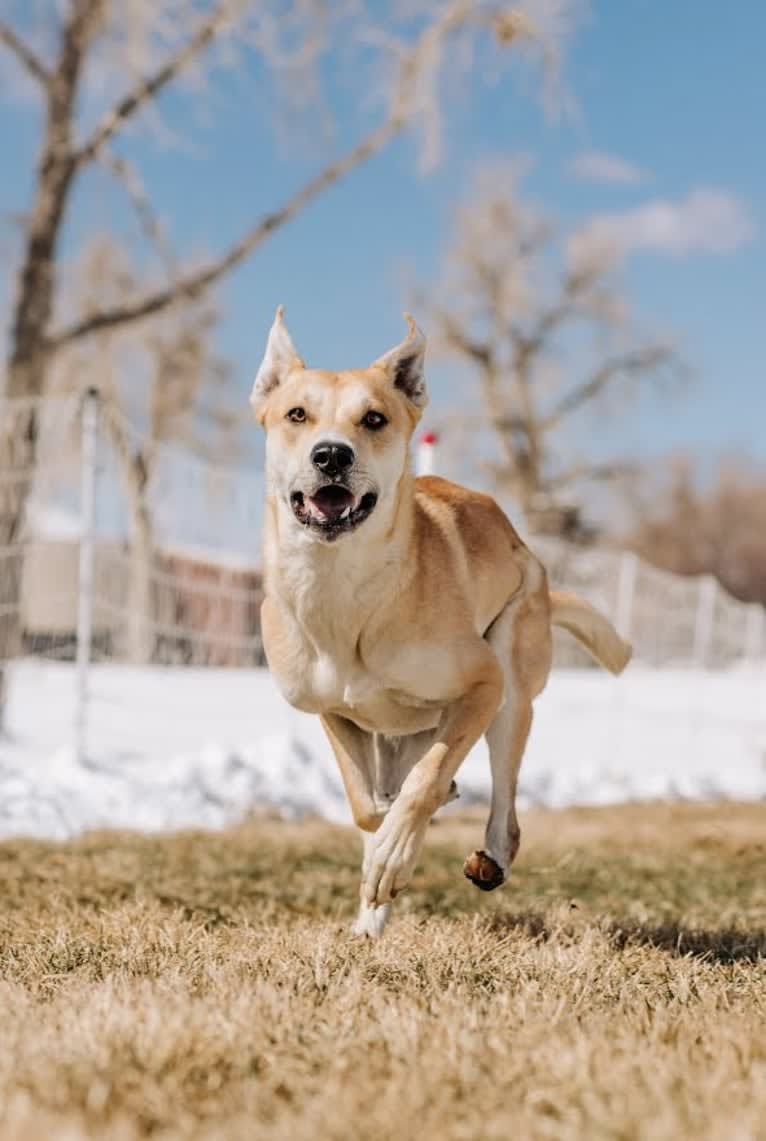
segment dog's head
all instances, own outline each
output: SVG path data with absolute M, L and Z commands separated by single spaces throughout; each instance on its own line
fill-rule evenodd
M 280 306 L 269 335 L 266 352 L 255 381 L 251 401 L 256 417 L 267 431 L 266 467 L 270 491 L 309 535 L 328 542 L 354 531 L 376 510 L 395 499 L 402 474 L 407 470 L 410 439 L 427 400 L 423 371 L 425 339 L 409 315 L 406 340 L 364 369 L 335 372 L 307 368 L 296 350 L 285 326 Z

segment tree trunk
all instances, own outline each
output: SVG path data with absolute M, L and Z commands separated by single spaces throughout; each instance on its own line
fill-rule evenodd
M 128 594 L 127 646 L 128 658 L 131 663 L 141 665 L 150 663 L 154 655 L 155 637 L 153 625 L 154 617 L 152 573 L 154 560 L 153 535 L 150 515 L 145 499 L 140 497 L 131 507 L 130 575 Z
M 154 551 L 153 524 L 148 499 L 150 466 L 142 450 L 132 453 L 117 425 L 113 421 L 113 435 L 123 471 L 130 518 L 130 549 L 126 633 L 126 648 L 128 659 L 132 664 L 143 665 L 152 662 L 155 646 L 154 621 L 155 614 L 153 585 Z
M 23 567 L 22 532 L 25 506 L 32 484 L 37 434 L 37 411 L 34 403 L 5 401 L 0 419 L 0 729 L 3 729 L 7 692 L 7 681 L 5 664 L 19 654 L 21 647 L 21 583 Z
M 23 555 L 21 540 L 26 506 L 33 480 L 38 435 L 36 403 L 44 392 L 47 369 L 46 338 L 50 328 L 53 306 L 56 253 L 76 166 L 72 149 L 72 126 L 84 52 L 100 15 L 101 0 L 78 0 L 72 6 L 68 22 L 63 26 L 58 61 L 46 84 L 46 123 L 36 175 L 36 188 L 21 266 L 10 334 L 10 347 L 5 384 L 6 403 L 0 425 L 0 474 L 3 483 L 0 498 L 0 546 L 3 555 L 0 570 L 0 670 L 20 649 L 20 601 Z M 4 713 L 5 675 L 0 672 L 0 722 Z
M 71 172 L 62 172 L 47 152 L 42 155 L 38 192 L 24 260 L 19 279 L 19 287 L 11 334 L 11 349 L 5 386 L 5 403 L 0 430 L 0 477 L 3 483 L 0 498 L 0 545 L 2 552 L 0 571 L 0 669 L 19 652 L 21 639 L 20 616 L 20 597 L 23 566 L 22 536 L 26 506 L 33 482 L 38 436 L 38 401 L 44 391 L 47 365 L 44 344 L 51 317 L 53 292 L 52 263 Z M 0 724 L 4 713 L 6 686 L 4 672 L 0 678 Z

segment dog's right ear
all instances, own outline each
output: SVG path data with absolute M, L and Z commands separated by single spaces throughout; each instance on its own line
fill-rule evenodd
M 294 346 L 283 320 L 284 307 L 280 305 L 269 333 L 265 354 L 256 377 L 250 399 L 250 403 L 257 419 L 262 422 L 266 403 L 270 395 L 286 378 L 293 369 L 305 367 L 304 363 Z

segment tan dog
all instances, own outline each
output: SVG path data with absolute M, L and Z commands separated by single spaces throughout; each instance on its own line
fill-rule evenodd
M 269 666 L 286 699 L 298 709 L 319 714 L 337 760 L 353 815 L 365 838 L 358 933 L 380 934 L 393 897 L 409 883 L 429 819 L 455 792 L 454 778 L 462 761 L 483 733 L 488 740 L 492 777 L 492 800 L 484 847 L 466 859 L 464 874 L 483 890 L 501 885 L 520 844 L 515 798 L 518 773 L 532 718 L 532 702 L 545 685 L 551 665 L 551 624 L 566 627 L 606 668 L 620 673 L 631 653 L 607 620 L 580 599 L 548 590 L 545 572 L 493 499 L 438 478 L 413 478 L 409 442 L 427 400 L 423 373 L 425 340 L 410 317 L 406 340 L 367 368 L 334 373 L 307 368 L 293 346 L 279 308 L 250 400 L 266 432 L 267 510 L 265 526 L 263 636 Z

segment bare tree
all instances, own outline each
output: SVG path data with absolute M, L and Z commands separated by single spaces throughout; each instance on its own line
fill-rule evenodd
M 331 18 L 350 9 L 342 0 L 292 0 L 288 4 L 235 0 L 53 0 L 38 8 L 13 0 L 0 24 L 0 46 L 41 102 L 42 129 L 29 209 L 24 222 L 15 294 L 10 315 L 5 395 L 29 400 L 6 415 L 0 429 L 1 466 L 10 474 L 0 489 L 0 660 L 12 655 L 17 641 L 20 574 L 18 544 L 34 469 L 38 428 L 34 400 L 43 393 L 56 354 L 97 332 L 126 326 L 201 296 L 318 196 L 385 147 L 411 123 L 423 124 L 431 141 L 437 136 L 442 78 L 458 46 L 465 48 L 483 34 L 502 46 L 517 41 L 540 44 L 547 57 L 556 39 L 541 39 L 538 27 L 514 7 L 477 0 L 431 0 L 416 23 L 410 20 L 403 31 L 378 25 L 364 42 L 382 44 L 390 64 L 379 121 L 345 153 L 333 159 L 275 209 L 256 219 L 230 246 L 201 266 L 175 269 L 164 283 L 142 286 L 117 304 L 100 306 L 66 324 L 56 320 L 62 232 L 77 188 L 86 172 L 103 163 L 120 179 L 141 214 L 145 231 L 159 232 L 139 173 L 112 150 L 128 129 L 144 122 L 168 90 L 210 70 L 221 55 L 229 66 L 237 44 L 246 44 L 293 91 L 315 92 L 307 78 L 324 52 L 342 38 Z M 555 34 L 566 26 L 568 0 L 535 0 Z M 360 30 L 345 27 L 345 43 Z
M 130 544 L 129 590 L 127 604 L 127 656 L 136 664 L 151 661 L 154 650 L 153 626 L 156 615 L 152 581 L 158 569 L 153 501 L 157 476 L 170 444 L 180 444 L 186 452 L 214 461 L 230 457 L 239 444 L 238 431 L 245 419 L 228 387 L 230 368 L 214 347 L 219 314 L 212 293 L 199 299 L 182 301 L 140 324 L 104 329 L 61 353 L 52 372 L 51 390 L 78 395 L 93 387 L 99 391 L 103 426 L 110 440 L 126 496 Z M 127 254 L 112 237 L 99 236 L 88 245 L 70 287 L 71 307 L 84 318 L 104 302 L 116 305 L 135 288 L 136 274 Z
M 486 415 L 499 450 L 499 459 L 488 465 L 496 485 L 514 497 L 530 530 L 582 538 L 584 526 L 580 498 L 585 484 L 611 482 L 633 470 L 622 458 L 604 460 L 576 454 L 579 418 L 613 398 L 623 402 L 634 387 L 672 377 L 680 372 L 680 362 L 670 342 L 639 337 L 632 329 L 615 278 L 616 254 L 579 231 L 564 241 L 547 218 L 523 200 L 518 189 L 518 169 L 496 168 L 481 175 L 457 218 L 454 242 L 446 255 L 442 289 L 430 306 L 435 336 L 445 354 L 465 364 L 479 380 Z M 586 366 L 578 373 L 572 363 L 584 361 Z
M 632 497 L 632 528 L 621 540 L 644 558 L 658 566 L 676 573 L 693 575 L 713 574 L 729 592 L 742 601 L 766 604 L 766 471 L 738 457 L 722 461 L 710 478 L 703 481 L 687 455 L 678 455 L 659 466 L 659 478 L 646 476 L 642 485 Z

